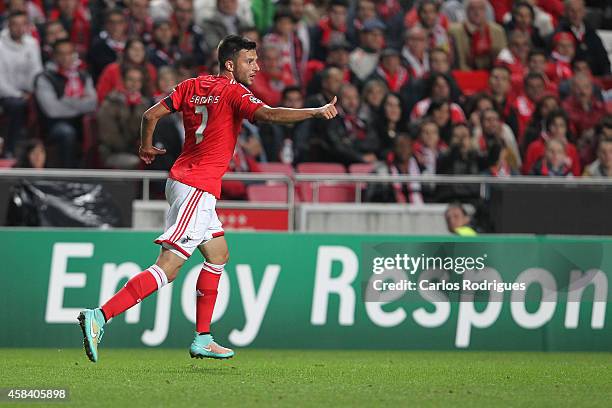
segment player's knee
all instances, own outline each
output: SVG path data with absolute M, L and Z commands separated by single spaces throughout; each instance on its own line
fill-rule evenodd
M 219 265 L 226 264 L 229 260 L 229 251 L 225 251 L 220 252 L 213 254 L 215 255 L 211 254 L 207 257 L 207 262 L 217 265 Z

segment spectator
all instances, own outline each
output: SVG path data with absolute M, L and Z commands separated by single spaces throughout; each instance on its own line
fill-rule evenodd
M 525 132 L 521 146 L 521 152 L 525 152 L 530 144 L 541 136 L 541 133 L 546 131 L 546 119 L 551 112 L 560 109 L 560 103 L 556 97 L 552 95 L 546 95 L 537 103 L 531 120 Z
M 576 56 L 585 57 L 593 71 L 593 75 L 602 76 L 610 74 L 610 62 L 605 48 L 600 38 L 594 29 L 586 25 L 584 19 L 586 12 L 584 0 L 567 0 L 565 7 L 565 19 L 560 24 L 557 31 L 562 31 L 570 33 L 575 39 L 575 43 L 579 45 L 576 51 Z
M 413 147 L 414 149 L 415 156 L 422 170 L 423 174 L 437 174 L 437 169 L 436 165 L 438 158 L 446 151 L 447 146 L 440 138 L 439 129 L 436 123 L 428 119 L 421 122 L 418 133 L 418 138 Z M 432 189 L 428 189 L 428 192 L 431 193 Z
M 393 150 L 385 162 L 380 164 L 375 168 L 374 173 L 381 176 L 396 175 L 402 175 L 419 176 L 421 173 L 419 166 L 413 154 L 412 142 L 408 134 L 404 133 L 399 133 L 393 142 Z M 366 202 L 386 202 L 420 204 L 423 204 L 423 197 L 421 193 L 421 184 L 417 182 L 395 182 L 390 184 L 378 183 L 373 183 L 367 186 L 364 198 Z
M 496 57 L 499 53 L 506 45 L 506 38 L 502 27 L 495 23 L 486 21 L 486 8 L 487 4 L 486 0 L 467 0 L 466 5 L 466 12 L 467 18 L 465 22 L 452 24 L 449 30 L 449 34 L 452 40 L 455 51 L 456 60 L 456 64 L 459 70 L 478 69 L 490 69 Z
M 511 76 L 510 70 L 504 66 L 498 66 L 491 69 L 488 81 L 488 92 L 493 98 L 501 114 L 503 119 L 511 128 L 515 134 L 518 134 L 518 120 L 516 111 L 513 105 L 515 96 L 512 91 L 510 78 Z
M 268 12 L 254 9 L 258 6 L 261 8 L 261 3 L 265 3 L 263 1 L 258 3 L 252 0 L 230 0 L 228 1 L 237 3 L 237 9 L 236 14 L 240 20 L 248 25 L 253 26 L 257 18 L 254 18 L 254 13 L 261 13 L 261 19 L 268 18 Z M 194 0 L 194 13 L 195 21 L 200 22 L 214 18 L 217 14 L 218 9 L 216 0 Z M 222 9 L 235 6 L 232 4 L 228 6 L 223 4 Z M 272 16 L 269 16 L 271 22 Z M 267 25 L 266 30 L 270 27 Z
M 470 226 L 471 218 L 461 203 L 450 203 L 445 212 L 445 219 L 447 224 L 447 228 L 450 233 L 462 236 L 476 236 L 477 232 Z
M 178 83 L 190 78 L 197 77 L 198 75 L 198 68 L 195 61 L 191 56 L 187 55 L 183 55 L 175 64 L 178 78 Z M 210 74 L 218 74 L 218 70 L 216 73 L 212 72 Z M 216 65 L 218 66 L 218 62 Z
M 131 37 L 136 37 L 141 39 L 146 45 L 150 44 L 153 38 L 152 36 L 153 28 L 153 20 L 150 15 L 149 10 L 149 0 L 127 0 L 128 10 L 128 35 Z
M 30 139 L 25 142 L 23 146 L 20 146 L 20 153 L 13 167 L 14 168 L 28 168 L 41 169 L 46 167 L 46 150 L 43 142 L 39 139 Z
M 112 9 L 105 14 L 105 30 L 99 33 L 98 37 L 92 41 L 92 44 L 89 50 L 87 59 L 89 63 L 94 82 L 97 82 L 98 78 L 106 66 L 116 61 L 123 53 L 127 37 L 127 22 L 125 16 L 121 10 L 117 9 Z
M 163 66 L 174 65 L 180 58 L 181 54 L 179 49 L 174 40 L 171 25 L 168 20 L 160 20 L 155 23 L 153 27 L 153 41 L 149 46 L 147 52 L 147 59 L 155 68 L 159 68 Z
M 430 71 L 429 62 L 428 45 L 425 31 L 419 26 L 414 26 L 406 32 L 405 43 L 401 51 L 402 58 L 405 65 L 409 70 L 410 77 L 415 78 L 422 78 Z
M 464 123 L 453 125 L 449 149 L 439 156 L 437 167 L 437 174 L 460 175 L 479 175 L 483 166 L 481 156 L 476 148 L 474 147 L 468 126 Z M 452 199 L 470 199 L 477 198 L 479 193 L 479 187 L 476 185 L 464 184 L 456 184 L 454 185 L 440 185 L 438 188 L 438 196 L 440 200 L 445 201 Z
M 529 53 L 527 59 L 527 68 L 526 72 L 538 73 L 543 75 L 545 82 L 545 88 L 547 93 L 553 95 L 558 95 L 558 83 L 554 82 L 549 76 L 549 68 L 548 55 L 543 50 L 537 49 L 532 49 Z M 512 86 L 519 90 L 523 88 L 523 82 L 521 78 L 520 83 L 514 83 Z
M 311 48 L 309 28 L 304 15 L 304 0 L 287 0 L 289 11 L 294 20 L 295 26 L 295 33 L 302 49 L 303 59 L 307 62 L 311 54 Z
M 386 84 L 383 80 L 377 78 L 373 78 L 368 80 L 363 87 L 362 94 L 362 102 L 361 111 L 359 115 L 361 118 L 369 124 L 376 123 L 379 118 L 379 114 L 381 113 L 381 108 L 384 100 L 389 91 Z
M 216 48 L 221 39 L 228 34 L 237 34 L 237 28 L 231 33 L 225 33 L 226 28 L 227 16 L 222 13 L 216 16 L 211 20 L 206 20 L 203 26 L 207 27 L 206 37 L 201 27 L 194 22 L 193 13 L 193 0 L 176 0 L 176 4 L 172 18 L 175 41 L 183 55 L 188 55 L 194 58 L 197 65 L 202 66 L 206 65 L 208 59 Z M 231 7 L 231 3 L 236 3 L 232 0 L 218 0 L 217 3 L 224 11 L 226 6 Z
M 546 144 L 546 148 L 545 155 L 535 163 L 530 173 L 532 175 L 552 177 L 572 177 L 571 167 L 562 142 L 555 139 L 549 139 Z
M 450 41 L 448 35 L 448 20 L 446 16 L 440 13 L 440 3 L 435 0 L 422 0 L 417 3 L 416 10 L 416 15 L 418 23 L 426 32 L 426 43 L 428 49 L 440 48 L 450 53 Z M 411 19 L 412 14 L 415 10 L 413 7 L 406 15 L 406 20 Z M 416 22 L 413 23 L 406 21 L 406 27 L 413 27 Z
M 155 67 L 146 61 L 146 55 L 144 43 L 139 39 L 134 38 L 127 41 L 125 45 L 125 50 L 119 61 L 107 65 L 100 76 L 97 85 L 98 102 L 102 103 L 108 94 L 114 90 L 122 90 L 124 86 L 122 79 L 123 74 L 127 68 L 135 68 L 141 70 L 144 78 L 144 94 L 149 97 L 153 94 L 157 75 Z
M 528 57 L 531 45 L 529 35 L 522 31 L 515 30 L 509 34 L 508 43 L 508 47 L 503 49 L 498 56 L 495 64 L 507 66 L 511 73 L 511 82 L 514 88 L 520 87 L 524 77 L 527 72 L 527 65 Z
M 571 78 L 573 74 L 572 72 L 571 63 L 575 55 L 575 40 L 573 36 L 566 32 L 557 32 L 553 38 L 553 50 L 551 54 L 551 61 L 547 64 L 546 71 L 547 77 L 558 86 L 561 81 Z
M 612 177 L 612 137 L 602 137 L 599 142 L 597 153 L 597 160 L 586 167 L 583 175 L 587 177 Z
M 313 95 L 320 91 L 322 75 L 325 67 L 337 67 L 343 72 L 343 82 L 348 83 L 359 84 L 360 82 L 350 68 L 349 61 L 349 53 L 351 49 L 350 44 L 345 40 L 334 40 L 328 44 L 327 51 L 326 61 L 322 62 L 317 60 L 310 60 L 307 64 L 307 69 L 304 75 L 302 83 L 306 85 L 306 89 L 307 95 Z
M 562 104 L 563 109 L 568 113 L 572 132 L 580 139 L 584 132 L 595 127 L 599 121 L 603 118 L 606 113 L 606 108 L 603 102 L 598 99 L 593 93 L 593 84 L 590 77 L 584 74 L 579 74 L 572 79 L 571 94 Z
M 181 37 L 186 37 L 190 33 L 194 33 L 197 27 L 198 40 L 203 40 L 206 45 L 206 52 L 209 54 L 216 49 L 220 41 L 228 35 L 237 35 L 241 27 L 254 25 L 252 21 L 244 20 L 238 13 L 238 1 L 234 0 L 216 0 L 216 9 L 213 15 L 201 21 L 199 25 L 193 24 L 193 0 L 177 0 L 177 8 L 180 3 L 181 13 L 175 13 L 181 35 Z M 181 44 L 185 41 L 178 42 L 183 52 L 191 53 L 195 54 L 200 51 L 192 46 L 190 51 Z M 205 32 L 200 27 L 205 27 Z
M 572 71 L 573 76 L 561 81 L 558 85 L 558 92 L 561 100 L 565 100 L 571 93 L 572 77 L 579 75 L 585 75 L 590 78 L 593 85 L 593 94 L 598 99 L 604 101 L 603 92 L 604 84 L 597 78 L 593 76 L 592 71 L 587 60 L 583 57 L 574 57 L 571 63 Z
M 364 23 L 363 29 L 359 32 L 360 46 L 350 53 L 349 64 L 352 72 L 354 72 L 360 81 L 366 80 L 375 70 L 379 62 L 380 55 L 384 47 L 385 40 L 384 35 L 385 25 L 379 20 L 371 20 Z
M 454 122 L 451 117 L 451 112 L 450 105 L 447 100 L 434 99 L 429 106 L 425 116 L 434 121 L 438 127 L 441 140 L 447 144 L 450 142 L 452 134 L 452 128 L 454 123 L 463 123 L 462 121 Z
M 281 57 L 281 53 L 278 47 L 274 45 L 266 45 L 260 52 L 260 58 L 259 63 L 261 70 L 256 76 L 250 88 L 253 94 L 272 107 L 279 106 L 282 91 L 286 87 L 294 84 L 294 78 L 290 72 L 283 70 Z
M 53 60 L 47 64 L 45 70 L 35 79 L 35 94 L 43 122 L 43 128 L 48 130 L 48 141 L 58 146 L 59 160 L 59 167 L 72 168 L 77 167 L 78 151 L 77 153 L 78 140 L 81 136 L 83 115 L 96 111 L 97 97 L 91 76 L 85 71 L 79 69 L 79 61 L 73 44 L 67 39 L 59 39 L 53 46 Z
M 483 174 L 494 177 L 504 177 L 519 175 L 519 163 L 517 163 L 517 157 L 511 149 L 507 147 L 505 143 L 502 140 L 491 144 L 488 150 L 487 156 L 487 167 L 484 171 Z
M 568 136 L 569 130 L 569 125 L 567 116 L 564 111 L 558 110 L 550 113 L 546 119 L 546 131 L 541 133 L 540 137 L 529 145 L 526 152 L 524 165 L 522 170 L 523 174 L 530 174 L 535 164 L 540 158 L 544 156 L 548 140 L 554 139 L 560 141 L 564 147 L 567 159 L 567 164 L 570 168 L 571 172 L 576 176 L 581 175 L 581 169 L 580 160 L 576 146 L 568 141 L 572 138 Z
M 357 0 L 355 8 L 355 15 L 352 17 L 349 13 L 349 20 L 353 23 L 347 25 L 347 39 L 351 41 L 352 44 L 352 48 L 358 46 L 357 40 L 358 32 L 362 30 L 365 22 L 371 20 L 379 18 L 376 8 L 376 3 L 372 0 Z
M 259 129 L 259 133 L 261 138 L 266 157 L 271 162 L 282 162 L 288 164 L 293 164 L 295 155 L 294 148 L 294 143 L 296 130 L 303 126 L 305 123 L 291 124 L 280 124 L 262 123 Z M 283 90 L 280 105 L 286 107 L 297 109 L 304 107 L 304 100 L 300 88 L 295 86 L 288 86 Z
M 398 92 L 408 81 L 410 77 L 408 70 L 403 65 L 402 67 L 399 51 L 389 48 L 383 51 L 380 56 L 380 62 L 373 74 L 372 77 L 382 79 L 386 84 L 388 88 L 391 92 Z
M 431 103 L 432 99 L 448 101 L 450 105 L 451 119 L 454 123 L 465 122 L 465 116 L 461 107 L 457 104 L 451 101 L 451 94 L 450 79 L 444 74 L 435 73 L 430 76 L 427 79 L 425 98 L 418 102 L 414 107 L 410 115 L 410 120 L 416 120 L 423 117 L 426 113 Z
M 517 140 L 519 144 L 522 144 L 525 131 L 527 126 L 531 120 L 535 106 L 544 93 L 545 89 L 545 80 L 543 74 L 531 72 L 524 78 L 524 89 L 523 93 L 516 97 L 513 103 L 513 107 L 517 113 L 518 125 L 518 131 Z
M 474 129 L 473 133 L 476 146 L 478 146 L 482 153 L 485 154 L 493 143 L 501 143 L 508 148 L 516 159 L 517 164 L 520 166 L 521 162 L 517 143 L 514 135 L 508 125 L 502 122 L 500 115 L 493 107 L 488 107 L 481 110 L 479 114 L 479 119 L 480 127 Z
M 295 33 L 295 22 L 288 9 L 282 8 L 277 8 L 274 17 L 274 21 L 273 30 L 263 38 L 264 46 L 275 46 L 280 52 L 280 68 L 293 78 L 295 82 L 300 82 L 305 71 L 307 59 L 303 52 L 301 44 Z
M 69 38 L 68 33 L 63 26 L 59 21 L 52 21 L 48 22 L 44 25 L 43 38 L 41 49 L 42 59 L 43 63 L 47 62 L 52 59 L 53 53 L 53 45 L 57 40 L 62 39 Z
M 399 95 L 395 93 L 387 93 L 384 97 L 379 109 L 378 118 L 377 122 L 372 122 L 377 138 L 380 142 L 380 149 L 381 153 L 380 157 L 382 157 L 394 146 L 396 137 L 400 133 L 404 133 L 408 131 L 404 118 L 404 113 L 402 110 L 401 101 Z
M 344 84 L 340 89 L 337 107 L 339 116 L 331 120 L 327 121 L 322 133 L 313 133 L 310 148 L 310 157 L 307 161 L 337 162 L 347 165 L 354 163 L 371 163 L 377 160 L 377 154 L 380 146 L 375 134 L 367 131 L 367 125 L 358 116 L 360 105 L 360 100 L 357 88 L 351 84 Z
M 429 84 L 429 76 L 435 74 L 444 74 L 450 85 L 450 97 L 452 101 L 459 101 L 462 95 L 461 91 L 452 75 L 450 61 L 448 52 L 440 48 L 434 48 L 429 53 L 429 71 L 426 75 L 419 79 L 411 78 L 407 84 L 399 91 L 406 111 L 411 112 L 417 102 L 426 97 L 428 82 Z
M 538 28 L 535 25 L 535 11 L 533 6 L 529 3 L 525 1 L 519 1 L 514 3 L 512 8 L 511 19 L 505 25 L 505 30 L 508 35 L 514 31 L 520 31 L 528 36 L 532 45 L 537 48 L 544 48 L 546 44 L 543 39 Z
M 176 70 L 172 67 L 168 66 L 164 66 L 158 71 L 156 87 L 157 89 L 153 96 L 153 100 L 155 103 L 158 102 L 170 94 L 176 85 L 179 83 Z
M 312 45 L 311 58 L 321 61 L 325 61 L 328 44 L 332 41 L 337 40 L 347 40 L 347 22 L 348 2 L 345 0 L 330 0 L 327 4 L 327 15 L 321 18 L 316 25 L 312 28 L 310 38 L 310 44 Z
M 7 138 L 4 148 L 4 157 L 14 157 L 16 144 L 25 136 L 29 97 L 33 90 L 34 78 L 42 69 L 39 43 L 27 33 L 28 20 L 25 13 L 17 11 L 9 14 L 7 26 L 0 33 L 0 105 L 8 117 Z
M 557 6 L 560 8 L 555 10 L 556 14 L 558 10 L 561 15 L 563 11 L 563 2 L 560 0 L 550 0 L 546 1 L 538 0 L 525 0 L 532 8 L 534 12 L 533 25 L 538 31 L 541 38 L 545 39 L 554 33 L 555 26 L 557 23 L 557 17 L 552 15 L 550 12 L 544 9 L 552 10 Z M 550 6 L 556 3 L 556 6 L 550 7 Z
M 90 46 L 91 32 L 91 18 L 87 9 L 81 4 L 79 0 L 56 0 L 57 7 L 50 12 L 49 17 L 49 21 L 60 21 L 69 35 L 71 40 L 80 56 L 85 56 Z
M 125 87 L 113 91 L 108 94 L 97 113 L 97 120 L 100 139 L 99 151 L 104 166 L 108 168 L 125 169 L 135 169 L 139 167 L 140 161 L 138 154 L 138 149 L 140 138 L 140 124 L 143 113 L 152 105 L 143 93 L 144 87 L 144 76 L 141 69 L 129 67 L 124 71 L 122 81 Z

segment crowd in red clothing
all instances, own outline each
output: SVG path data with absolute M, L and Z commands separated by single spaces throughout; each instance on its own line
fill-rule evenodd
M 339 116 L 331 121 L 308 121 L 295 125 L 248 124 L 243 129 L 232 165 L 233 171 L 257 171 L 257 162 L 307 162 L 372 163 L 390 173 L 576 176 L 612 176 L 612 96 L 609 58 L 603 43 L 593 27 L 583 0 L 466 0 L 418 0 L 413 3 L 396 0 L 280 0 L 123 0 L 96 2 L 89 0 L 12 0 L 0 2 L 0 83 L 0 101 L 5 157 L 19 155 L 19 145 L 30 136 L 41 138 L 50 150 L 48 166 L 134 168 L 141 166 L 137 157 L 139 115 L 185 78 L 218 71 L 215 46 L 226 34 L 241 34 L 257 42 L 260 69 L 251 90 L 269 106 L 321 106 L 337 94 Z M 168 168 L 180 152 L 183 135 L 180 116 L 174 115 L 159 123 L 154 142 L 170 152 L 157 168 Z M 429 199 L 426 186 L 410 185 L 411 191 L 418 188 L 425 200 Z M 90 146 L 92 137 L 96 140 L 93 153 L 82 146 Z M 596 19 L 604 29 L 608 21 Z

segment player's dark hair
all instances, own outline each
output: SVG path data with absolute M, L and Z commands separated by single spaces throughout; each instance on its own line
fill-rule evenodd
M 238 54 L 242 50 L 255 50 L 257 46 L 256 43 L 247 38 L 235 35 L 228 35 L 219 43 L 218 50 L 218 58 L 220 71 L 225 71 L 225 62 L 229 60 L 235 60 Z

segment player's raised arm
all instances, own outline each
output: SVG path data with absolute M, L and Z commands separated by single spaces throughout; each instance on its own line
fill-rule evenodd
M 147 165 L 152 163 L 157 155 L 165 154 L 166 150 L 155 147 L 152 143 L 153 135 L 156 125 L 160 118 L 171 113 L 171 112 L 162 102 L 158 102 L 144 113 L 141 122 L 141 144 L 139 150 L 139 156 Z
M 274 123 L 291 123 L 300 121 L 311 118 L 330 119 L 334 118 L 338 114 L 335 105 L 337 101 L 337 97 L 335 95 L 331 102 L 319 108 L 305 108 L 299 109 L 279 107 L 278 108 L 274 108 L 267 106 L 263 106 L 255 111 L 254 119 L 258 121 Z

